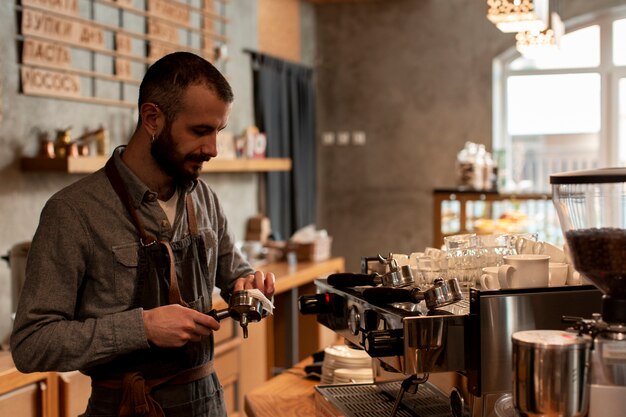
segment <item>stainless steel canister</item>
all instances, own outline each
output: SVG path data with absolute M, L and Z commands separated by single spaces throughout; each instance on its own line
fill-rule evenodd
M 512 337 L 513 391 L 514 406 L 522 416 L 561 417 L 572 417 L 585 416 L 588 410 L 589 396 L 587 383 L 589 374 L 589 359 L 591 342 L 590 338 L 559 330 L 528 330 L 514 333 Z

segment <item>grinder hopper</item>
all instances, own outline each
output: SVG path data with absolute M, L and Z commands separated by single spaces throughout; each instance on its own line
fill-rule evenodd
M 557 211 L 562 229 L 567 242 L 574 267 L 604 293 L 602 304 L 602 319 L 610 323 L 626 323 L 626 168 L 607 168 L 602 169 L 568 172 L 553 175 L 549 178 L 553 189 L 553 201 Z

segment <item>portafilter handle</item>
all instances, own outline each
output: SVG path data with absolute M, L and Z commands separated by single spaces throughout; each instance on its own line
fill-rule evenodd
M 424 293 L 418 288 L 400 288 L 379 287 L 366 289 L 362 293 L 363 299 L 373 304 L 387 304 L 405 302 L 419 303 L 420 301 L 424 299 Z
M 362 295 L 365 300 L 374 304 L 378 303 L 383 304 L 406 302 L 418 303 L 424 300 L 428 309 L 431 310 L 447 305 L 455 303 L 462 300 L 463 296 L 456 278 L 445 280 L 436 280 L 429 289 L 422 291 L 419 287 L 389 288 L 382 287 L 367 289 L 362 292 Z
M 383 282 L 379 275 L 375 274 L 366 274 L 344 273 L 335 273 L 328 276 L 327 279 L 328 284 L 334 287 L 341 288 L 346 288 L 360 286 L 374 286 L 379 285 Z

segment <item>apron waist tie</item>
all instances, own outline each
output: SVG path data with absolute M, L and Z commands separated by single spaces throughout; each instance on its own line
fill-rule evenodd
M 125 374 L 122 381 L 116 380 L 92 380 L 92 386 L 113 389 L 123 389 L 122 399 L 120 405 L 118 417 L 165 417 L 164 413 L 160 405 L 151 395 L 152 389 L 158 386 L 165 385 L 179 385 L 189 383 L 211 375 L 214 371 L 213 361 L 210 361 L 205 364 L 190 368 L 179 373 L 161 378 L 145 380 L 143 376 L 140 372 L 129 372 Z

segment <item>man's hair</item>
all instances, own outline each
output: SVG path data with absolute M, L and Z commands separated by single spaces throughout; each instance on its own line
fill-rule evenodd
M 204 85 L 215 93 L 219 99 L 230 104 L 234 99 L 232 90 L 227 80 L 212 64 L 200 56 L 187 52 L 176 52 L 164 56 L 149 67 L 140 85 L 138 103 L 139 111 L 144 103 L 152 103 L 157 104 L 166 117 L 166 121 L 171 124 L 182 107 L 182 98 L 188 87 L 194 85 Z M 141 123 L 141 113 L 138 121 Z

